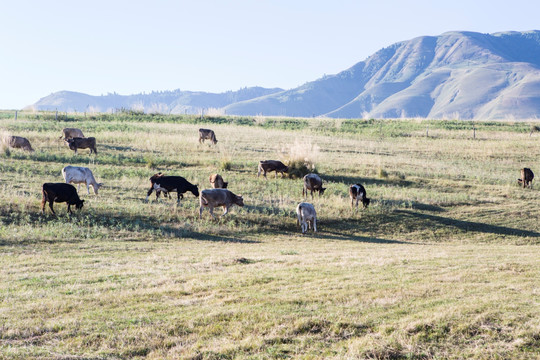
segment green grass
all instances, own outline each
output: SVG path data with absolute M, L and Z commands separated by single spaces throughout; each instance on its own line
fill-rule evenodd
M 0 152 L 0 358 L 13 359 L 279 359 L 290 358 L 313 359 L 534 359 L 540 356 L 539 286 L 540 252 L 540 191 L 517 186 L 520 168 L 529 167 L 539 174 L 536 157 L 540 147 L 531 123 L 475 122 L 476 140 L 470 122 L 453 121 L 256 118 L 147 115 L 125 111 L 113 114 L 65 114 L 57 121 L 54 113 L 19 113 L 17 122 L 8 112 L 0 112 L 0 130 L 28 138 L 37 152 L 29 154 L 17 149 Z M 198 219 L 198 200 L 189 192 L 177 207 L 173 199 L 144 203 L 150 176 L 159 171 L 182 176 L 203 188 L 209 188 L 208 175 L 219 172 L 234 193 L 244 196 L 246 207 L 233 207 L 226 217 L 213 221 L 206 209 Z M 305 158 L 316 167 L 327 189 L 324 195 L 311 200 L 318 211 L 318 234 L 301 235 L 295 219 L 295 206 L 302 200 L 302 180 L 268 176 L 268 180 L 256 177 L 258 160 L 270 159 L 285 160 Z M 98 181 L 105 184 L 98 195 L 87 195 L 84 185 L 79 192 L 86 204 L 82 211 L 67 216 L 65 203 L 54 205 L 58 215 L 40 214 L 41 186 L 44 182 L 62 182 L 61 169 L 68 164 L 91 167 Z M 58 140 L 64 127 L 78 127 L 98 141 L 97 157 L 83 150 L 76 156 Z M 361 182 L 372 200 L 368 210 L 351 210 L 348 185 Z M 216 130 L 218 145 L 198 144 L 197 128 L 204 126 Z

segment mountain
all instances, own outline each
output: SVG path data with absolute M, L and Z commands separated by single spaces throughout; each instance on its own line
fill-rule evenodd
M 183 113 L 198 113 L 203 108 L 219 108 L 227 114 L 241 115 L 294 116 L 304 117 L 321 116 L 345 118 L 386 118 L 417 117 L 437 119 L 528 119 L 540 117 L 540 31 L 489 33 L 461 32 L 448 32 L 438 36 L 424 36 L 394 44 L 380 50 L 368 58 L 337 74 L 323 77 L 290 90 L 253 88 L 219 94 L 179 91 L 126 96 L 111 94 L 99 97 L 66 92 L 52 94 L 33 105 L 37 109 L 58 109 L 63 111 L 91 109 L 95 111 L 105 111 L 116 108 L 134 108 L 148 112 Z
M 120 108 L 144 111 L 150 113 L 154 112 L 180 114 L 197 114 L 206 109 L 212 108 L 220 109 L 229 104 L 248 100 L 269 94 L 283 91 L 283 89 L 277 88 L 270 89 L 259 87 L 242 88 L 237 91 L 230 91 L 218 94 L 214 93 L 185 91 L 178 90 L 170 91 L 153 92 L 149 94 L 123 95 L 113 94 L 94 96 L 76 92 L 66 91 L 55 92 L 41 99 L 28 107 L 37 110 L 55 110 L 71 112 L 109 112 Z
M 436 37 L 425 36 L 394 44 L 377 52 L 365 60 L 340 73 L 307 83 L 297 88 L 262 97 L 228 105 L 225 109 L 228 114 L 246 115 L 256 113 L 267 115 L 296 116 L 322 116 L 346 118 L 384 118 L 421 117 L 437 119 L 451 118 L 472 119 L 527 119 L 540 117 L 540 31 L 485 34 L 466 32 L 448 32 Z

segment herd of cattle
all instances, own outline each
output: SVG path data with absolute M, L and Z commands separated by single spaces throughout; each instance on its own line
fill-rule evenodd
M 152 192 L 156 191 L 156 200 L 162 194 L 171 198 L 170 193 L 177 192 L 177 203 L 183 198 L 183 194 L 190 191 L 195 197 L 199 197 L 200 208 L 198 218 L 202 218 L 203 208 L 209 208 L 210 215 L 215 219 L 213 208 L 218 207 L 224 207 L 223 217 L 232 205 L 244 206 L 243 197 L 235 194 L 227 189 L 228 185 L 219 174 L 213 174 L 208 178 L 212 188 L 199 191 L 197 185 L 192 184 L 181 176 L 166 176 L 160 172 L 150 177 L 151 186 L 147 193 L 146 200 L 147 202 Z M 44 214 L 46 202 L 54 215 L 53 203 L 67 202 L 67 212 L 71 213 L 71 204 L 78 209 L 82 209 L 84 201 L 79 198 L 77 191 L 72 184 L 78 184 L 80 191 L 80 184 L 86 184 L 88 194 L 90 194 L 90 186 L 92 186 L 94 194 L 98 195 L 98 190 L 103 184 L 97 183 L 90 168 L 73 166 L 67 166 L 62 169 L 62 173 L 65 183 L 44 183 L 42 189 L 42 198 L 41 209 Z M 90 149 L 90 154 L 97 154 L 95 137 L 85 137 L 80 129 L 72 128 L 65 128 L 61 137 L 71 150 L 77 153 L 77 149 Z M 297 220 L 304 234 L 310 227 L 316 233 L 317 214 L 313 205 L 306 202 L 300 202 L 296 208 Z M 323 194 L 326 188 L 322 186 L 323 182 L 320 176 L 314 173 L 303 176 L 303 185 L 302 196 L 306 198 L 309 191 L 313 200 L 313 192 L 318 192 L 319 196 Z M 277 174 L 281 173 L 282 179 L 289 169 L 283 162 L 276 160 L 261 160 L 258 165 L 258 178 L 262 172 L 265 179 L 268 172 L 274 171 L 277 179 Z M 358 208 L 358 202 L 361 201 L 364 208 L 368 207 L 370 200 L 366 195 L 366 189 L 360 184 L 351 184 L 349 188 L 349 196 L 351 200 L 351 206 Z M 28 139 L 18 136 L 10 136 L 3 140 L 9 147 L 18 148 L 29 151 L 34 151 Z M 530 168 L 523 168 L 518 183 L 524 187 L 532 187 L 534 175 Z M 209 140 L 215 145 L 218 141 L 213 130 L 207 129 L 199 129 L 199 143 Z

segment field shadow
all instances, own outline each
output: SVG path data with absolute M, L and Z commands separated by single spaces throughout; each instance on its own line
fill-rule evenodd
M 405 187 L 410 187 L 414 183 L 406 180 L 398 179 L 384 179 L 366 178 L 357 176 L 335 175 L 324 175 L 320 177 L 322 177 L 323 181 L 333 182 L 338 183 L 343 183 L 349 185 L 359 183 L 365 186 L 368 185 L 381 185 L 385 184 L 390 185 L 397 185 Z
M 540 233 L 533 231 L 513 228 L 504 226 L 494 225 L 479 222 L 460 220 L 452 218 L 428 214 L 407 210 L 397 210 L 393 213 L 399 214 L 397 221 L 406 221 L 409 219 L 418 219 L 423 220 L 424 226 L 429 227 L 429 222 L 441 225 L 454 227 L 464 231 L 486 233 L 498 235 L 507 235 L 525 237 L 531 237 L 536 238 L 540 237 Z
M 229 243 L 256 244 L 261 242 L 256 240 L 252 240 L 242 239 L 232 237 L 224 236 L 214 235 L 198 232 L 193 231 L 185 229 L 179 229 L 168 226 L 161 226 L 160 229 L 163 235 L 168 236 L 173 236 L 177 238 L 190 239 L 202 241 L 220 242 Z
M 99 147 L 103 149 L 113 150 L 122 151 L 130 151 L 142 153 L 147 153 L 148 151 L 140 149 L 135 148 L 130 146 L 107 145 L 108 144 L 99 144 Z
M 322 229 L 321 232 L 317 233 L 317 237 L 322 238 L 327 240 L 352 241 L 367 243 L 380 244 L 398 244 L 417 245 L 417 243 L 403 241 L 397 240 L 385 239 L 374 237 L 354 235 L 349 235 L 326 230 Z

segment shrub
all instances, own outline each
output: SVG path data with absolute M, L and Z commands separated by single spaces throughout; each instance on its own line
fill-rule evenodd
M 388 172 L 383 169 L 384 168 L 379 167 L 378 172 L 378 177 L 381 178 L 388 178 L 389 175 Z
M 232 161 L 231 161 L 227 159 L 222 159 L 220 165 L 220 170 L 228 171 L 232 169 Z

